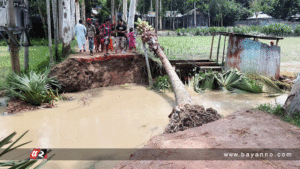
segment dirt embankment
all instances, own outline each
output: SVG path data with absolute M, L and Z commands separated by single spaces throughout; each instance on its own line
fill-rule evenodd
M 169 134 L 164 134 L 153 137 L 144 148 L 156 148 L 160 149 L 167 148 L 300 148 L 300 129 L 288 123 L 282 121 L 278 118 L 260 111 L 254 110 L 242 110 L 234 113 L 222 119 L 198 127 L 175 133 Z M 173 154 L 140 154 L 137 152 L 131 156 L 131 161 L 122 162 L 113 167 L 117 169 L 138 168 L 161 168 L 165 169 L 174 168 L 198 169 L 211 168 L 218 169 L 231 168 L 242 169 L 257 168 L 292 168 L 299 169 L 300 165 L 300 161 L 275 161 L 271 160 L 253 161 L 228 161 L 162 161 L 158 160 L 140 161 L 138 160 L 147 159 L 147 156 L 153 157 L 154 156 L 159 159 Z M 177 154 L 176 158 L 179 159 L 188 155 L 190 155 L 189 154 L 181 154 Z
M 62 86 L 62 90 L 65 92 L 73 92 L 82 91 L 88 89 L 118 85 L 122 85 L 126 83 L 148 84 L 148 78 L 146 66 L 145 59 L 142 55 L 133 55 L 124 57 L 116 56 L 109 56 L 105 57 L 97 58 L 93 61 L 85 60 L 77 58 L 70 58 L 63 62 L 55 66 L 50 72 L 49 76 L 55 76 Z M 150 65 L 152 73 L 153 78 L 157 77 L 157 76 L 162 74 L 164 70 L 162 68 L 158 63 L 150 59 Z

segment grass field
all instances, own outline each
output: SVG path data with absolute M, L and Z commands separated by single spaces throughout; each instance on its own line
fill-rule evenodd
M 159 44 L 165 48 L 165 52 L 169 59 L 204 59 L 209 58 L 212 40 L 212 36 L 189 36 L 191 37 L 183 36 L 178 37 L 159 37 Z M 300 42 L 299 37 L 287 37 L 280 41 L 279 40 L 279 45 L 281 48 L 281 56 L 282 62 L 300 62 Z M 214 40 L 212 56 L 212 59 L 216 59 L 217 53 L 217 47 L 219 39 L 217 35 Z M 219 61 L 223 55 L 224 41 L 224 37 L 222 36 L 219 53 Z M 269 44 L 270 40 L 263 40 L 259 39 L 260 42 Z M 227 47 L 228 37 L 227 37 L 225 46 Z M 225 49 L 225 58 L 226 56 L 227 48 Z
M 33 46 L 29 48 L 29 66 L 31 70 L 41 70 L 46 67 L 49 66 L 50 56 L 49 48 L 46 46 Z M 2 83 L 4 79 L 11 70 L 11 65 L 10 54 L 8 51 L 8 47 L 6 46 L 0 46 L 0 82 Z M 20 50 L 19 54 L 21 69 L 24 69 L 24 50 L 23 46 Z M 72 49 L 73 52 L 76 44 L 76 40 L 71 43 Z M 62 45 L 61 43 L 59 46 L 59 55 L 61 55 L 61 51 Z

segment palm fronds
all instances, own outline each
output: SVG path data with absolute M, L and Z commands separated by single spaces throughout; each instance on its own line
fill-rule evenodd
M 235 69 L 236 70 L 230 70 L 226 72 L 222 73 L 218 73 L 210 72 L 203 74 L 204 73 L 197 74 L 195 75 L 195 79 L 194 88 L 196 92 L 201 92 L 201 90 L 210 89 L 217 89 L 222 88 L 229 91 L 238 90 L 244 91 L 252 93 L 261 93 L 265 92 L 270 93 L 283 93 L 283 92 L 270 78 L 260 75 L 258 80 L 255 80 L 247 77 L 247 76 Z
M 56 98 L 58 94 L 58 90 L 56 90 L 56 94 L 53 93 L 53 88 L 59 89 L 61 87 L 58 83 L 53 77 L 49 78 L 47 72 L 42 72 L 36 73 L 35 71 L 31 71 L 28 73 L 23 73 L 19 75 L 18 75 L 14 73 L 9 74 L 7 78 L 6 79 L 6 84 L 4 85 L 4 89 L 5 89 L 8 95 L 8 96 L 18 98 L 25 101 L 36 105 L 40 105 L 42 103 L 48 103 Z
M 269 78 L 262 75 L 259 75 L 259 79 L 261 83 L 265 86 L 265 90 L 266 92 L 275 93 L 283 93 L 283 91 Z
M 13 147 L 28 131 L 27 131 L 19 137 L 16 141 L 12 142 L 12 138 L 16 135 L 16 132 L 13 133 L 8 136 L 2 140 L 0 142 L 0 148 L 10 143 L 12 143 L 12 144 L 8 146 L 5 150 L 0 153 L 0 157 L 1 157 L 7 154 L 7 153 L 16 149 L 31 142 L 32 141 L 26 142 L 17 146 Z M 28 169 L 38 161 L 30 161 L 29 157 L 28 159 L 27 159 L 20 161 L 12 161 L 0 162 L 0 167 L 10 167 L 10 169 Z M 47 161 L 45 161 L 41 163 L 34 169 L 37 169 L 44 165 Z M 55 155 L 52 155 L 52 156 L 47 159 L 50 160 Z

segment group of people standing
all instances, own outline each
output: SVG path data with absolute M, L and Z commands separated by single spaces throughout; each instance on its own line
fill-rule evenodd
M 85 52 L 86 50 L 86 40 L 88 40 L 89 44 L 90 55 L 93 55 L 94 46 L 96 52 L 104 52 L 104 49 L 106 49 L 106 54 L 110 54 L 108 52 L 109 50 L 113 51 L 115 46 L 115 53 L 118 53 L 118 49 L 120 49 L 122 53 L 125 53 L 124 48 L 127 43 L 129 47 L 129 53 L 134 48 L 136 52 L 135 40 L 136 38 L 134 34 L 133 28 L 130 28 L 130 32 L 128 34 L 127 31 L 127 27 L 121 19 L 119 20 L 117 26 L 116 23 L 115 18 L 112 19 L 114 19 L 114 23 L 110 23 L 110 19 L 107 19 L 106 22 L 100 25 L 97 23 L 94 25 L 91 19 L 89 17 L 87 20 L 87 28 L 82 24 L 82 20 L 79 20 L 79 24 L 77 24 L 75 28 L 76 32 L 77 40 L 80 52 Z

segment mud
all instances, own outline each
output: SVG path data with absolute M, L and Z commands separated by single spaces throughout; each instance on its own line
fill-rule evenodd
M 27 102 L 17 99 L 10 99 L 7 104 L 6 112 L 9 113 L 25 112 L 39 109 L 39 106 L 35 106 L 30 104 L 31 103 L 25 103 Z
M 155 136 L 150 140 L 144 148 L 154 148 L 158 149 L 173 148 L 187 148 L 191 149 L 196 148 L 300 148 L 300 129 L 288 123 L 284 122 L 275 116 L 256 110 L 242 110 L 231 114 L 223 119 L 212 122 L 198 127 L 175 133 Z M 298 169 L 300 166 L 300 161 L 279 160 L 277 161 L 261 160 L 257 161 L 253 160 L 239 161 L 231 161 L 227 160 L 211 161 L 206 160 L 198 161 L 167 161 L 159 160 L 160 158 L 168 159 L 168 158 L 172 159 L 172 154 L 140 154 L 139 151 L 133 153 L 130 158 L 132 161 L 121 162 L 114 167 L 116 169 L 155 168 L 159 169 L 184 168 L 207 168 L 222 169 L 226 168 L 234 169 L 263 168 L 267 169 L 280 168 L 293 168 Z M 182 154 L 176 154 L 176 158 L 189 156 L 190 154 L 180 153 Z M 150 160 L 146 161 L 141 159 L 150 159 L 149 157 L 155 156 L 157 160 Z M 201 155 L 201 151 L 192 155 Z
M 217 113 L 217 111 L 211 108 L 206 109 L 202 106 L 196 105 L 187 105 L 183 106 L 176 106 L 173 110 L 171 114 L 169 115 L 170 121 L 167 127 L 166 128 L 164 133 L 174 133 L 179 131 L 183 131 L 190 128 L 202 126 L 204 124 L 212 122 L 221 118 L 221 115 Z
M 52 68 L 50 72 L 49 76 L 55 76 L 62 86 L 62 91 L 67 92 L 76 92 L 95 88 L 111 86 L 118 85 L 122 85 L 126 83 L 148 84 L 148 78 L 146 66 L 145 59 L 142 55 L 130 55 L 123 57 L 117 56 L 99 57 L 93 60 L 82 59 L 76 58 L 70 58 Z M 150 59 L 150 65 L 151 69 L 152 77 L 155 78 L 159 75 L 163 75 L 163 70 L 161 66 L 156 62 Z

